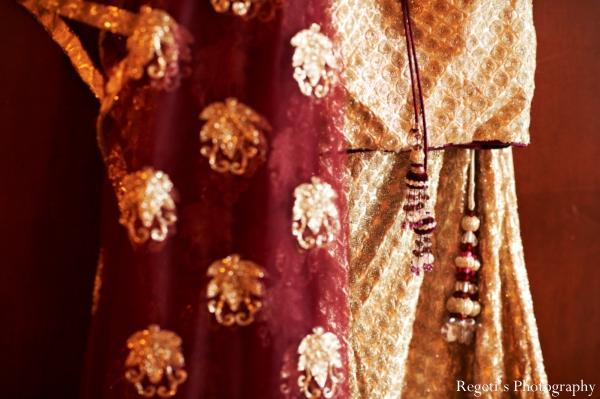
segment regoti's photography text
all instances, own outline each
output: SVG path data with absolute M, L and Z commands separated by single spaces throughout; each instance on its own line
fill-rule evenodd
M 488 392 L 520 393 L 524 393 L 548 392 L 552 397 L 579 396 L 591 396 L 593 395 L 596 384 L 592 383 L 587 383 L 582 380 L 577 383 L 563 383 L 559 384 L 541 383 L 532 383 L 522 380 L 508 381 L 502 381 L 486 384 L 469 384 L 461 380 L 457 380 L 456 390 L 459 392 L 471 393 L 467 396 L 480 397 Z

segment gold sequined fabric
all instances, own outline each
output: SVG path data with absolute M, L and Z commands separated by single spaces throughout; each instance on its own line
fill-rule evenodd
M 453 293 L 454 279 L 453 260 L 457 253 L 460 234 L 460 220 L 463 214 L 470 150 L 453 150 L 430 154 L 431 197 L 434 201 L 438 226 L 434 235 L 435 270 L 422 277 L 414 277 L 409 271 L 409 256 L 412 233 L 402 230 L 399 223 L 404 187 L 401 181 L 408 167 L 408 154 L 354 153 L 349 157 L 350 181 L 349 199 L 351 254 L 351 271 L 350 384 L 354 398 L 442 398 L 463 397 L 464 393 L 457 392 L 457 380 L 478 384 L 523 380 L 529 383 L 547 383 L 525 268 L 519 229 L 511 149 L 481 151 L 478 160 L 478 207 L 481 220 L 481 253 L 483 266 L 480 271 L 480 299 L 483 309 L 478 321 L 484 326 L 476 332 L 475 343 L 468 346 L 445 342 L 440 331 L 448 316 L 444 300 Z M 502 397 L 502 393 L 488 393 L 481 397 Z M 512 393 L 525 398 L 528 393 Z M 547 393 L 537 393 L 538 397 L 547 397 Z
M 350 335 L 350 387 L 354 397 L 367 398 L 383 398 L 401 391 L 407 353 L 411 338 L 417 300 L 422 278 L 415 278 L 409 269 L 412 245 L 414 240 L 413 233 L 401 228 L 402 220 L 400 216 L 406 189 L 404 178 L 409 164 L 408 154 L 394 154 L 378 152 L 349 154 L 348 162 L 351 176 L 349 186 L 350 270 L 350 304 L 351 310 Z M 441 160 L 440 153 L 431 153 L 429 166 L 431 192 L 435 193 Z
M 429 122 L 429 146 L 434 147 L 464 144 L 478 141 L 529 144 L 530 105 L 533 94 L 536 45 L 535 32 L 533 26 L 531 0 L 411 0 L 412 12 L 415 25 L 415 40 Z M 336 0 L 333 12 L 345 65 L 344 77 L 349 95 L 345 133 L 350 148 L 389 150 L 408 149 L 408 135 L 413 115 L 406 47 L 400 2 L 396 0 Z

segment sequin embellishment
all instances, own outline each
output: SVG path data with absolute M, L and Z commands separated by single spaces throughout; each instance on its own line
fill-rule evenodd
M 293 215 L 292 232 L 297 238 L 299 245 L 306 250 L 316 246 L 320 248 L 328 245 L 334 240 L 335 236 L 340 230 L 340 223 L 337 209 L 333 200 L 338 196 L 333 188 L 327 183 L 322 181 L 317 177 L 311 177 L 311 183 L 305 183 L 298 186 L 294 191 L 294 197 L 296 198 L 293 209 Z
M 231 326 L 235 324 L 246 326 L 254 322 L 254 316 L 262 307 L 261 298 L 264 292 L 264 286 L 260 279 L 265 276 L 264 270 L 252 261 L 241 260 L 239 255 L 233 254 L 223 259 L 213 262 L 208 269 L 207 274 L 212 278 L 207 287 L 208 308 L 210 312 L 215 314 L 217 321 L 224 326 Z M 224 312 L 225 304 L 229 308 L 229 312 Z
M 178 386 L 187 380 L 187 372 L 183 369 L 185 365 L 181 347 L 182 340 L 176 333 L 166 330 L 161 330 L 158 325 L 150 325 L 147 329 L 134 333 L 127 341 L 127 346 L 130 351 L 125 363 L 126 370 L 125 375 L 126 379 L 136 387 L 137 393 L 144 397 L 150 398 L 156 395 L 161 398 L 172 398 L 177 392 Z
M 323 327 L 317 327 L 313 329 L 313 333 L 306 336 L 301 342 L 298 349 L 299 356 L 298 370 L 305 373 L 298 378 L 298 384 L 308 399 L 323 397 L 330 398 L 335 394 L 337 384 L 343 380 L 343 374 L 338 369 L 342 367 L 342 363 L 340 353 L 341 345 L 339 340 L 336 335 L 330 332 L 324 332 Z M 331 381 L 330 385 L 326 384 L 329 379 Z M 313 379 L 316 384 L 310 384 Z
M 321 98 L 327 95 L 334 77 L 334 73 L 331 69 L 336 67 L 336 60 L 332 50 L 333 46 L 331 40 L 320 32 L 320 26 L 316 24 L 312 24 L 310 29 L 305 29 L 297 33 L 291 40 L 291 44 L 296 48 L 293 56 L 293 60 L 292 64 L 295 68 L 293 77 L 298 82 L 300 90 L 304 95 L 309 96 L 314 92 L 315 97 Z
M 127 68 L 130 76 L 134 79 L 140 79 L 146 69 L 148 76 L 152 79 L 151 84 L 160 89 L 172 90 L 178 87 L 180 74 L 179 61 L 191 61 L 191 53 L 188 46 L 193 40 L 188 31 L 178 25 L 174 19 L 164 11 L 151 8 L 143 5 L 140 9 L 139 18 L 131 36 L 127 40 L 127 48 L 129 52 L 127 58 Z
M 264 161 L 267 149 L 267 143 L 262 131 L 271 129 L 266 120 L 251 108 L 239 102 L 234 98 L 228 98 L 223 102 L 215 102 L 203 109 L 199 118 L 206 121 L 200 132 L 200 141 L 207 144 L 201 148 L 201 154 L 207 158 L 212 169 L 220 173 L 230 172 L 235 175 L 251 175 L 256 168 Z
M 128 54 L 118 65 L 108 79 L 106 86 L 106 97 L 103 102 L 101 111 L 106 112 L 110 109 L 120 90 L 129 79 L 137 80 L 142 78 L 145 71 L 150 79 L 151 87 L 172 91 L 179 87 L 181 78 L 184 74 L 179 63 L 191 61 L 191 53 L 189 45 L 194 40 L 190 33 L 184 28 L 179 26 L 173 18 L 164 11 L 150 8 L 149 6 L 142 6 L 136 23 L 126 43 Z
M 258 19 L 264 22 L 271 20 L 275 13 L 276 9 L 280 8 L 283 4 L 283 0 L 237 0 L 233 1 L 227 0 L 211 0 L 211 3 L 215 11 L 219 13 L 229 13 L 247 20 L 251 19 L 258 16 Z
M 173 185 L 168 176 L 160 171 L 154 171 L 150 166 L 139 171 L 128 174 L 121 181 L 119 193 L 119 207 L 121 212 L 120 223 L 127 228 L 131 241 L 137 244 L 142 244 L 151 239 L 159 242 L 164 241 L 167 236 L 169 227 L 174 224 L 177 219 L 175 212 L 175 204 L 171 194 Z

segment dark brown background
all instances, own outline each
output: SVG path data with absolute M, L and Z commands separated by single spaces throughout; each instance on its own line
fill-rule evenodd
M 534 22 L 536 27 L 538 43 L 536 83 L 531 122 L 531 147 L 514 150 L 518 200 L 525 256 L 546 368 L 550 383 L 576 383 L 582 379 L 587 383 L 600 384 L 600 169 L 600 28 L 600 2 L 596 0 L 534 0 Z
M 12 1 L 2 0 L 0 4 L 0 211 L 0 377 L 2 398 L 76 398 L 78 393 L 90 315 L 91 295 L 98 244 L 99 219 L 103 166 L 93 137 L 97 102 L 74 72 L 67 59 L 34 19 Z M 600 157 L 600 3 L 596 0 L 537 0 L 533 6 L 538 39 L 538 62 L 531 128 L 532 146 L 514 150 L 522 232 L 532 292 L 547 372 L 551 383 L 600 383 L 600 169 L 596 165 Z

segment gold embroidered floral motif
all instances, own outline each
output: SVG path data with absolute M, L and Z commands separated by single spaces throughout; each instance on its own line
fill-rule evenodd
M 144 243 L 150 238 L 155 241 L 164 241 L 167 236 L 169 226 L 173 225 L 177 219 L 175 213 L 175 205 L 171 193 L 173 185 L 168 176 L 160 171 L 154 171 L 150 166 L 139 171 L 126 175 L 121 182 L 119 195 L 119 206 L 121 213 L 119 222 L 127 228 L 131 240 L 139 244 Z
M 327 182 L 322 182 L 320 178 L 316 177 L 311 177 L 311 183 L 305 183 L 298 186 L 294 192 L 295 201 L 293 209 L 293 214 L 292 233 L 296 236 L 300 246 L 305 249 L 309 249 L 315 246 L 320 248 L 326 246 L 332 242 L 340 229 L 340 224 L 337 209 L 333 201 L 338 196 L 333 188 Z
M 298 366 L 298 370 L 306 373 L 298 378 L 298 383 L 307 398 L 318 398 L 322 396 L 326 398 L 331 398 L 335 393 L 336 387 L 339 382 L 343 380 L 343 374 L 335 368 L 342 368 L 340 352 L 341 346 L 340 342 L 336 335 L 330 332 L 326 332 L 320 327 L 313 328 L 313 334 L 308 335 L 302 340 L 298 349 L 300 356 Z M 310 384 L 313 378 L 318 387 Z M 328 379 L 332 380 L 330 386 L 326 386 Z
M 173 90 L 179 86 L 179 62 L 192 60 L 188 44 L 194 40 L 184 28 L 180 27 L 170 15 L 161 10 L 153 9 L 147 6 L 141 6 L 139 18 L 131 36 L 127 40 L 127 48 L 129 52 L 127 58 L 127 72 L 134 79 L 142 78 L 145 68 L 154 85 L 160 89 Z
M 178 385 L 182 384 L 187 378 L 187 372 L 183 369 L 185 365 L 181 347 L 182 340 L 176 333 L 166 330 L 162 330 L 156 325 L 150 325 L 148 329 L 136 332 L 127 341 L 127 346 L 130 351 L 125 363 L 126 371 L 125 376 L 128 381 L 134 384 L 139 395 L 150 398 L 156 395 L 162 398 L 169 398 L 174 396 L 177 392 Z M 150 383 L 145 387 L 143 383 L 145 379 Z M 167 385 L 158 385 L 166 379 Z
M 274 16 L 276 9 L 281 7 L 283 3 L 283 0 L 243 0 L 239 1 L 221 0 L 211 0 L 211 3 L 215 11 L 219 13 L 226 13 L 231 12 L 233 15 L 241 17 L 246 20 L 251 19 L 258 16 L 259 20 L 265 22 L 269 20 Z
M 208 308 L 210 312 L 215 314 L 217 320 L 221 325 L 230 326 L 236 323 L 241 326 L 252 324 L 255 314 L 262 308 L 262 303 L 258 298 L 262 297 L 264 290 L 264 285 L 259 279 L 265 276 L 263 269 L 253 262 L 246 260 L 241 260 L 239 255 L 233 254 L 221 260 L 213 262 L 208 269 L 207 274 L 212 278 L 207 287 L 207 298 L 212 299 L 208 303 Z M 223 309 L 226 303 L 231 312 L 224 314 Z
M 312 24 L 310 28 L 301 31 L 292 38 L 291 43 L 296 49 L 293 56 L 294 78 L 298 83 L 302 93 L 309 97 L 314 92 L 315 96 L 319 98 L 326 96 L 329 90 L 330 85 L 334 77 L 334 72 L 327 67 L 336 68 L 336 61 L 332 50 L 333 46 L 331 40 L 326 36 L 320 33 L 320 26 L 316 24 Z
M 264 118 L 251 108 L 239 102 L 234 98 L 227 98 L 224 103 L 220 102 L 213 103 L 203 109 L 199 119 L 207 121 L 202 128 L 200 134 L 200 141 L 204 143 L 211 142 L 201 148 L 201 154 L 209 159 L 209 163 L 212 169 L 220 173 L 230 172 L 236 175 L 251 174 L 264 160 L 267 148 L 267 142 L 261 130 L 270 130 L 270 126 Z
M 148 6 L 142 6 L 138 17 L 126 44 L 128 54 L 119 64 L 112 73 L 106 85 L 106 98 L 102 105 L 102 112 L 106 112 L 112 105 L 118 92 L 129 79 L 141 79 L 145 70 L 150 78 L 150 83 L 154 88 L 172 91 L 179 87 L 182 74 L 179 62 L 189 62 L 191 58 L 191 52 L 188 45 L 193 42 L 193 38 L 185 28 L 179 26 L 169 14 L 161 10 L 153 9 Z

